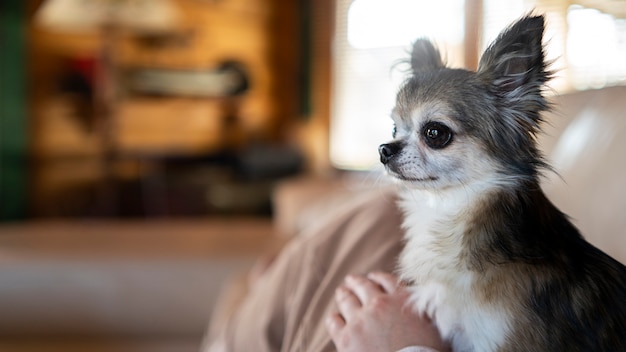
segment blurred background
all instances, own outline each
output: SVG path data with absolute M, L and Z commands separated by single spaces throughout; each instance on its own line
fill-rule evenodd
M 548 17 L 546 40 L 548 56 L 559 73 L 551 85 L 556 93 L 623 83 L 626 76 L 626 4 L 613 0 L 511 0 L 507 1 L 449 0 L 436 1 L 400 0 L 311 1 L 245 0 L 163 0 L 23 1 L 5 0 L 2 5 L 2 80 L 0 136 L 0 220 L 52 217 L 138 217 L 242 214 L 271 215 L 270 193 L 278 180 L 303 173 L 327 173 L 339 169 L 369 170 L 377 164 L 376 146 L 387 138 L 391 126 L 388 114 L 404 71 L 399 63 L 413 38 L 428 37 L 436 41 L 453 66 L 475 68 L 479 54 L 503 27 L 531 10 Z
M 426 36 L 438 44 L 451 66 L 476 69 L 481 52 L 506 25 L 529 12 L 547 15 L 546 52 L 557 72 L 548 95 L 560 95 L 626 84 L 626 0 L 70 0 L 2 0 L 0 7 L 0 351 L 188 351 L 197 349 L 221 284 L 232 274 L 245 269 L 283 234 L 298 233 L 298 219 L 321 195 L 339 189 L 357 192 L 366 182 L 341 183 L 345 177 L 379 181 L 377 146 L 391 136 L 390 108 L 408 67 L 403 63 L 413 39 Z M 319 207 L 331 212 L 335 203 L 325 201 Z M 624 101 L 623 89 L 613 101 Z
M 309 42 L 304 35 L 303 14 L 297 2 L 281 4 L 270 1 L 15 1 L 3 2 L 3 104 L 8 111 L 3 115 L 2 218 L 109 216 L 131 217 L 228 213 L 268 213 L 267 194 L 272 182 L 279 178 L 295 174 L 303 169 L 303 156 L 291 130 L 305 114 L 302 93 L 305 72 L 299 59 Z

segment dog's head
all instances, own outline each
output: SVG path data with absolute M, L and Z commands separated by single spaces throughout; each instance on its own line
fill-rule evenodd
M 477 181 L 507 183 L 511 180 L 536 179 L 539 168 L 545 165 L 534 141 L 541 121 L 541 112 L 549 107 L 543 95 L 543 88 L 550 75 L 546 68 L 542 43 L 544 20 L 542 16 L 529 16 L 523 18 L 501 33 L 483 54 L 477 72 L 446 67 L 437 49 L 428 40 L 419 40 L 414 43 L 410 60 L 412 72 L 411 76 L 400 89 L 392 116 L 395 124 L 392 141 L 379 147 L 380 159 L 390 174 L 413 187 L 423 189 L 442 189 L 470 184 Z

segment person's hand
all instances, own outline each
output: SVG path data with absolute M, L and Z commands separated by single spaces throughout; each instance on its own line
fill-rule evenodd
M 448 347 L 442 340 L 436 328 L 428 318 L 420 315 L 412 310 L 408 301 L 410 294 L 406 288 L 398 284 L 398 280 L 394 275 L 380 272 L 367 274 L 367 277 L 351 275 L 346 277 L 344 285 L 338 287 L 334 296 L 339 310 L 330 314 L 326 320 L 326 326 L 338 351 L 342 352 L 395 351 L 408 346 L 422 346 L 441 351 L 449 351 Z

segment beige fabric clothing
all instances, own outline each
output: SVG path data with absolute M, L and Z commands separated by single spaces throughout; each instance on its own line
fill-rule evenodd
M 324 319 L 334 307 L 334 292 L 348 274 L 362 274 L 378 270 L 391 272 L 395 270 L 397 257 L 402 247 L 401 215 L 396 205 L 396 198 L 390 190 L 374 190 L 362 196 L 307 234 L 294 238 L 284 249 L 250 291 L 237 310 L 223 326 L 213 327 L 213 331 L 219 331 L 218 336 L 206 346 L 208 351 L 222 350 L 229 351 L 316 351 L 335 351 L 334 347 L 324 325 Z

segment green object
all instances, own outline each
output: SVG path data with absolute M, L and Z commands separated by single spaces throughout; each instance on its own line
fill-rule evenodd
M 0 0 L 0 7 L 0 221 L 21 219 L 26 216 L 27 151 L 26 132 L 27 120 L 25 102 L 25 16 L 22 0 Z

